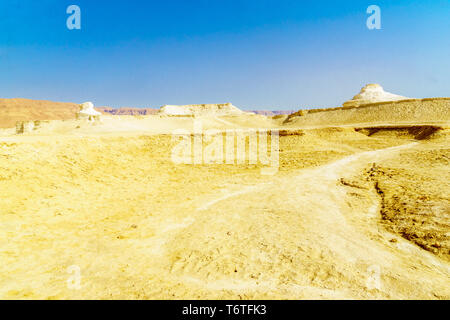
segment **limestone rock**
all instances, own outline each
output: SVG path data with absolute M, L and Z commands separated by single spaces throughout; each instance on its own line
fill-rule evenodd
M 385 92 L 381 85 L 377 84 L 369 84 L 361 89 L 360 93 L 356 95 L 353 99 L 348 101 L 343 104 L 343 107 L 349 107 L 356 106 L 356 107 L 361 105 L 379 102 L 405 100 L 409 98 L 387 92 Z
M 213 116 L 232 115 L 239 115 L 244 112 L 234 106 L 230 103 L 225 103 L 223 104 L 208 104 L 186 105 L 179 106 L 177 105 L 166 105 L 160 108 L 159 115 L 177 116 L 204 116 L 209 115 Z
M 95 110 L 92 102 L 85 102 L 80 105 L 80 110 L 77 114 L 77 119 L 82 120 L 82 119 L 87 120 L 93 121 L 95 120 L 99 120 L 100 118 L 101 113 Z

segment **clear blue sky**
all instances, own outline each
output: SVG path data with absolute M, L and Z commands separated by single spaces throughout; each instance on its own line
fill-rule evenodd
M 0 0 L 0 98 L 18 97 L 76 102 L 93 101 L 95 105 L 158 107 L 165 104 L 182 104 L 230 102 L 243 109 L 297 109 L 305 107 L 337 106 L 354 95 L 366 83 L 380 83 L 387 91 L 412 97 L 450 96 L 450 0 L 345 1 L 257 0 L 252 1 L 218 0 L 149 1 L 97 0 Z M 81 9 L 81 30 L 68 30 L 66 26 L 66 7 L 76 3 Z M 367 30 L 367 6 L 375 4 L 381 8 L 382 30 Z

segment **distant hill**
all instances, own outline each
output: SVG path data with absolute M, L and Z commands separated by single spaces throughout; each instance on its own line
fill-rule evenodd
M 248 111 L 250 112 L 261 115 L 269 116 L 282 115 L 288 115 L 293 113 L 297 111 L 295 110 L 277 110 L 273 111 L 265 110 L 251 110 L 253 111 Z
M 357 124 L 376 123 L 388 124 L 391 123 L 403 124 L 407 123 L 412 124 L 435 123 L 450 123 L 450 98 L 426 98 L 424 99 L 411 99 L 396 101 L 385 101 L 361 105 L 332 108 L 305 110 L 300 110 L 287 118 L 285 122 L 294 125 L 318 126 L 351 125 Z
M 159 111 L 159 109 L 149 108 L 141 108 L 125 107 L 121 108 L 101 107 L 94 108 L 104 114 L 117 115 L 146 115 L 157 114 Z M 296 112 L 296 110 L 277 110 L 273 111 L 267 110 L 252 110 L 251 112 L 256 114 L 268 116 L 283 115 L 288 115 L 292 113 Z
M 150 115 L 158 113 L 159 109 L 147 108 L 142 108 L 124 107 L 120 108 L 104 107 L 97 107 L 96 110 L 103 113 L 103 114 L 116 115 Z
M 42 120 L 62 120 L 75 119 L 75 115 L 79 110 L 79 104 L 66 102 L 57 102 L 45 100 L 37 100 L 18 98 L 12 99 L 0 99 L 0 128 L 10 128 L 14 127 L 17 121 Z M 104 114 L 111 115 L 147 115 L 156 114 L 160 109 L 144 108 L 123 108 L 97 107 L 96 110 Z
M 57 120 L 74 119 L 76 113 L 79 109 L 78 104 L 73 103 L 57 102 L 42 100 L 36 100 L 17 98 L 12 99 L 0 99 L 0 128 L 9 128 L 14 127 L 17 121 L 38 120 Z
M 157 114 L 160 109 L 148 108 L 142 108 L 124 107 L 120 108 L 104 107 L 96 107 L 95 109 L 105 114 L 114 115 L 148 115 Z M 293 110 L 277 110 L 273 111 L 265 110 L 252 110 L 251 112 L 256 114 L 268 116 L 283 115 L 288 115 L 297 111 Z
M 238 108 L 230 103 L 221 103 L 217 104 L 204 104 L 182 105 L 166 105 L 161 107 L 158 113 L 162 115 L 173 116 L 204 116 L 208 115 L 212 116 L 229 115 L 241 115 L 243 112 Z

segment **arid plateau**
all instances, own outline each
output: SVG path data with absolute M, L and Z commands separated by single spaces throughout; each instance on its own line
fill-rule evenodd
M 340 108 L 303 110 L 287 115 L 269 116 L 242 111 L 231 103 L 165 107 L 138 115 L 114 114 L 109 108 L 95 111 L 90 104 L 80 112 L 78 105 L 17 99 L 0 99 L 0 296 L 4 299 L 450 299 L 450 98 L 413 99 L 386 93 L 376 85 L 371 85 Z M 190 161 L 174 162 L 174 152 L 184 134 Z M 208 162 L 205 151 L 212 136 L 219 137 L 214 160 Z M 257 157 L 251 162 L 251 132 L 265 133 L 257 136 Z M 237 157 L 239 136 L 244 136 L 245 159 Z M 263 163 L 260 152 L 267 141 L 267 154 L 273 163 Z M 195 162 L 195 136 L 200 136 L 200 159 Z M 219 157 L 231 150 L 231 159 Z M 272 173 L 263 173 L 272 164 Z

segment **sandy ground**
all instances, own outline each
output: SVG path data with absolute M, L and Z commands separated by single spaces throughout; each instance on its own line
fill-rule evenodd
M 102 125 L 93 126 L 85 123 L 57 122 L 32 134 L 17 136 L 5 131 L 0 139 L 0 297 L 4 299 L 295 299 L 450 299 L 448 168 L 449 142 L 445 129 L 431 138 L 419 140 L 408 132 L 391 130 L 370 134 L 350 128 L 298 129 L 294 135 L 280 135 L 280 168 L 276 175 L 261 175 L 261 164 L 205 165 L 174 164 L 170 157 L 174 142 L 167 128 L 191 128 L 193 119 L 124 118 L 119 121 L 106 119 Z M 225 128 L 278 127 L 283 123 L 259 115 L 246 119 L 229 117 L 204 119 L 204 128 Z M 417 201 L 421 201 L 421 210 L 415 210 Z

